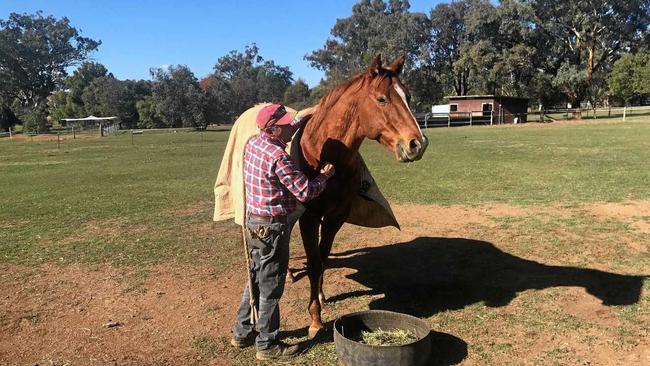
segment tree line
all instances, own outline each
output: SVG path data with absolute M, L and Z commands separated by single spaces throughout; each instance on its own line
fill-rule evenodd
M 412 109 L 422 111 L 452 95 L 493 94 L 528 97 L 532 104 L 547 107 L 566 104 L 637 103 L 650 95 L 650 0 L 502 0 L 497 4 L 484 0 L 461 0 L 438 4 L 427 13 L 411 12 L 408 0 L 361 0 L 353 6 L 351 16 L 336 21 L 324 46 L 305 55 L 311 66 L 323 71 L 325 76 L 317 86 L 311 88 L 301 79 L 295 80 L 290 68 L 263 58 L 256 44 L 247 45 L 242 51 L 234 50 L 218 59 L 209 75 L 199 79 L 184 65 L 150 68 L 150 80 L 118 80 L 104 66 L 87 59 L 102 45 L 100 41 L 81 36 L 65 17 L 59 19 L 41 14 L 10 14 L 7 20 L 0 21 L 0 129 L 21 123 L 25 130 L 42 130 L 62 118 L 77 118 L 91 115 L 118 116 L 126 127 L 150 128 L 161 127 L 197 127 L 216 122 L 230 123 L 243 111 L 258 102 L 269 101 L 281 102 L 298 109 L 314 104 L 333 86 L 364 70 L 377 52 L 390 59 L 405 53 L 407 61 L 402 77 L 412 94 Z M 71 66 L 78 66 L 70 76 L 67 71 Z

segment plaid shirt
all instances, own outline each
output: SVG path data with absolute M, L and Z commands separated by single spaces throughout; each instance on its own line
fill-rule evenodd
M 244 161 L 244 176 L 246 192 L 246 208 L 248 213 L 264 216 L 280 216 L 289 214 L 296 209 L 296 199 L 302 202 L 308 201 L 319 195 L 325 189 L 327 177 L 321 174 L 311 181 L 299 170 L 285 150 L 286 144 L 264 132 L 259 134 L 250 138 L 245 148 Z

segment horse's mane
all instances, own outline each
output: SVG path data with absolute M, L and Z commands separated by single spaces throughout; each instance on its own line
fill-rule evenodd
M 381 82 L 386 77 L 391 77 L 387 73 L 373 79 L 369 77 L 366 72 L 358 74 L 348 81 L 334 87 L 333 89 L 320 99 L 316 106 L 316 110 L 312 116 L 309 124 L 320 124 L 327 116 L 330 109 L 339 101 L 343 94 L 349 91 L 355 92 L 359 90 L 364 86 L 366 82 L 372 81 L 373 84 Z
M 310 123 L 320 125 L 323 119 L 328 115 L 328 111 L 338 102 L 343 94 L 349 90 L 355 88 L 353 89 L 359 90 L 363 84 L 365 73 L 360 73 L 348 81 L 334 87 L 333 89 L 320 99 L 316 106 L 316 111 L 312 117 Z

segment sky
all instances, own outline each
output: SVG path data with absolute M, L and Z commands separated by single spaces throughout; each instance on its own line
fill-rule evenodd
M 316 86 L 323 76 L 322 72 L 311 67 L 303 57 L 312 51 L 323 47 L 337 18 L 350 17 L 355 0 L 310 1 L 288 0 L 282 1 L 208 0 L 0 0 L 0 19 L 6 19 L 11 12 L 22 13 L 33 13 L 41 9 L 45 16 L 53 15 L 57 18 L 66 16 L 74 27 L 81 31 L 81 35 L 103 41 L 99 49 L 91 54 L 91 60 L 104 64 L 118 79 L 149 79 L 149 68 L 180 64 L 188 66 L 198 78 L 208 75 L 219 58 L 232 50 L 243 52 L 247 44 L 256 43 L 260 50 L 261 56 L 282 66 L 288 66 L 294 75 L 294 79 L 301 78 L 311 87 Z M 411 11 L 428 13 L 439 1 L 411 0 Z

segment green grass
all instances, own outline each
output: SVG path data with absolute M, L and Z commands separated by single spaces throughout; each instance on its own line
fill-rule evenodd
M 639 122 L 550 125 L 533 126 L 529 125 L 494 127 L 449 128 L 430 129 L 425 131 L 430 141 L 430 145 L 422 160 L 415 163 L 398 164 L 390 154 L 373 142 L 366 142 L 362 149 L 363 155 L 382 190 L 392 201 L 428 204 L 475 204 L 495 202 L 514 204 L 544 204 L 561 203 L 565 204 L 601 201 L 614 202 L 646 198 L 650 196 L 650 175 L 648 165 L 650 158 L 650 124 L 647 119 Z
M 233 224 L 226 223 L 212 230 L 201 230 L 211 221 L 213 196 L 212 188 L 229 132 L 205 132 L 202 140 L 199 133 L 135 135 L 135 145 L 131 145 L 131 135 L 125 135 L 103 138 L 89 138 L 64 141 L 59 150 L 56 141 L 38 142 L 2 140 L 0 144 L 0 185 L 4 187 L 0 210 L 0 262 L 35 263 L 45 261 L 126 264 L 154 264 L 169 260 L 190 261 L 198 257 L 210 258 L 217 253 L 215 264 L 228 265 L 230 251 L 213 251 L 215 231 L 237 230 Z M 226 245 L 231 235 L 222 235 L 224 247 L 234 249 L 236 245 Z
M 0 262 L 19 263 L 68 262 L 109 263 L 116 265 L 155 264 L 171 260 L 185 262 L 200 258 L 214 258 L 215 265 L 225 269 L 232 261 L 229 256 L 237 247 L 236 226 L 224 222 L 209 228 L 212 212 L 213 186 L 229 131 L 215 131 L 202 134 L 184 132 L 135 135 L 133 146 L 130 134 L 101 138 L 66 139 L 58 150 L 56 141 L 36 141 L 0 140 L 0 184 L 3 188 L 3 197 L 0 203 Z M 601 201 L 613 202 L 649 198 L 650 122 L 646 118 L 624 122 L 604 122 L 579 124 L 429 129 L 425 132 L 432 143 L 421 161 L 409 164 L 397 163 L 392 154 L 375 142 L 367 141 L 362 148 L 362 153 L 381 188 L 390 201 L 448 205 L 499 202 L 514 204 L 568 204 Z M 219 236 L 224 243 L 218 253 L 213 249 L 216 232 L 233 234 Z

